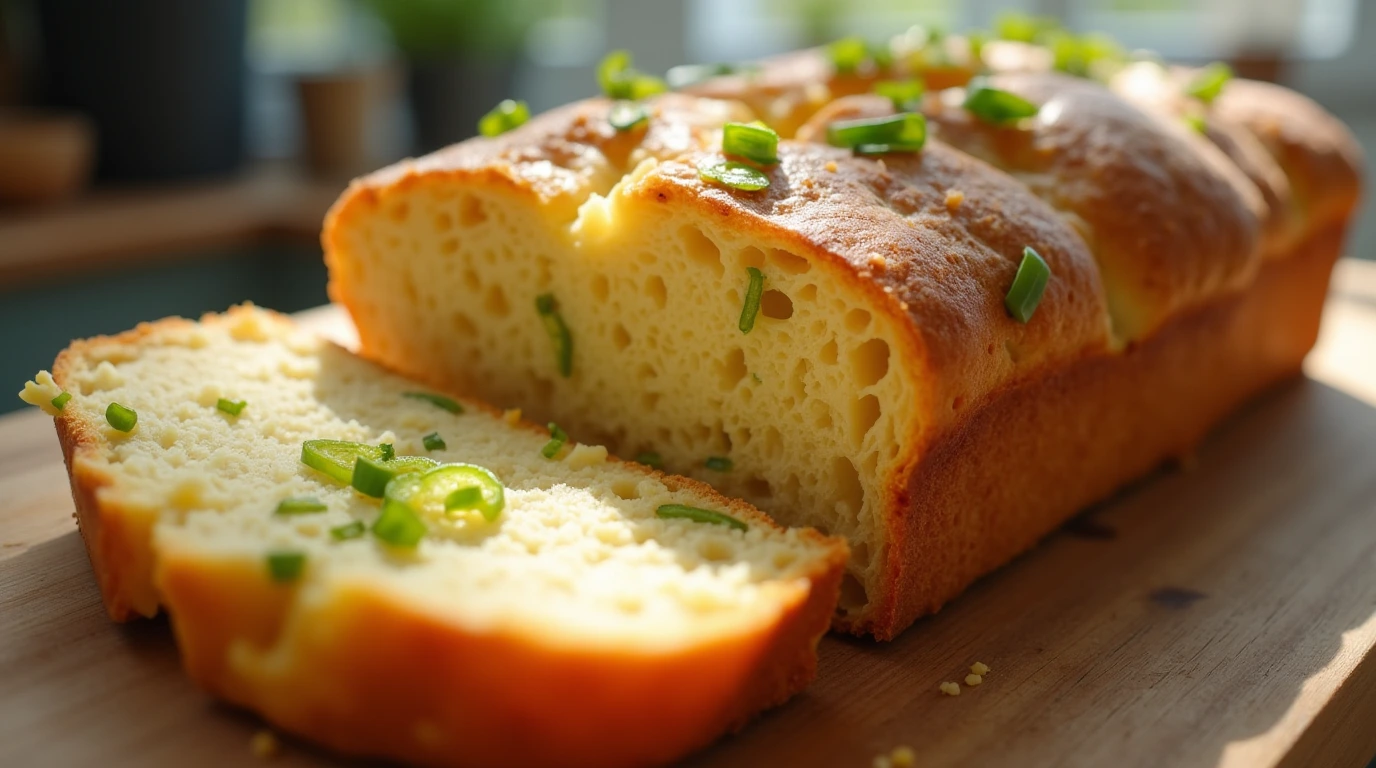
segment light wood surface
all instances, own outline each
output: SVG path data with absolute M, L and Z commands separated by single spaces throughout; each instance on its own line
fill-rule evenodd
M 806 693 L 690 761 L 693 766 L 870 766 L 873 756 L 903 743 L 916 748 L 922 766 L 1364 766 L 1376 747 L 1376 264 L 1345 262 L 1337 273 L 1320 346 L 1310 358 L 1308 378 L 1289 383 L 1245 409 L 1208 440 L 1189 470 L 1163 471 L 1084 516 L 889 645 L 828 636 L 821 645 L 821 675 Z M 32 411 L 0 418 L 0 609 L 0 765 L 257 765 L 248 743 L 261 724 L 251 716 L 214 703 L 179 675 L 173 642 L 163 620 L 116 627 L 106 620 L 74 523 L 60 456 L 48 417 Z M 341 761 L 288 739 L 277 766 L 341 765 Z M 936 692 L 940 682 L 962 680 L 975 660 L 992 667 L 983 684 L 951 699 Z M 311 312 L 306 321 L 340 335 L 349 331 L 337 309 Z

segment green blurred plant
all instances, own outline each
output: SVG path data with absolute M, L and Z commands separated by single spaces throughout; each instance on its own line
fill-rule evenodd
M 413 59 L 438 58 L 460 51 L 482 53 L 509 53 L 523 47 L 529 27 L 553 5 L 549 0 L 363 0 L 390 31 L 393 42 L 404 54 Z

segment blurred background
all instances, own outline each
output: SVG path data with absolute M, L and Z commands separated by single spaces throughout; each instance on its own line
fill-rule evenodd
M 680 63 L 740 61 L 854 34 L 878 41 L 918 23 L 950 30 L 990 26 L 997 14 L 1010 10 L 1058 17 L 1071 31 L 1106 31 L 1126 44 L 1184 62 L 1230 61 L 1241 74 L 1283 82 L 1316 98 L 1356 130 L 1371 156 L 1376 149 L 1376 3 L 1357 0 L 553 0 L 0 0 L 0 327 L 7 329 L 0 378 L 15 390 L 73 337 L 118 331 L 169 314 L 195 315 L 245 300 L 289 312 L 325 303 L 325 274 L 317 239 L 323 213 L 352 175 L 474 135 L 477 118 L 503 97 L 526 99 L 535 112 L 596 92 L 594 68 L 607 49 L 632 50 L 639 70 L 659 73 Z M 1376 257 L 1376 202 L 1369 198 L 1349 253 L 1364 258 Z M 0 397 L 0 413 L 21 404 Z

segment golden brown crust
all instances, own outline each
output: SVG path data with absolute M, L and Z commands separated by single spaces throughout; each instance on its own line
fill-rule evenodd
M 862 622 L 837 622 L 841 630 L 890 639 L 916 618 L 935 611 L 980 576 L 999 567 L 1063 523 L 1067 517 L 1168 460 L 1188 454 L 1209 429 L 1249 397 L 1296 373 L 1315 339 L 1331 267 L 1341 253 L 1344 228 L 1338 225 L 1310 237 L 1288 258 L 1268 261 L 1246 292 L 1227 295 L 1172 320 L 1151 339 L 1122 354 L 1089 358 L 992 395 L 947 432 L 933 437 L 921 449 L 922 459 L 903 485 L 891 490 L 889 588 Z

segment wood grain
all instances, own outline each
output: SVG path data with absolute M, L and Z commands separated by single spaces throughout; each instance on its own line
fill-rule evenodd
M 1320 344 L 1308 363 L 1309 378 L 1286 384 L 1232 419 L 1200 449 L 1196 466 L 1159 473 L 1082 516 L 1035 550 L 977 585 L 960 599 L 887 645 L 829 636 L 821 643 L 822 675 L 804 695 L 690 761 L 693 766 L 868 766 L 873 756 L 903 743 L 916 748 L 923 766 L 1363 766 L 1376 752 L 1376 435 L 1376 264 L 1341 264 Z M 170 634 L 161 620 L 119 627 L 107 622 L 74 525 L 60 455 L 48 418 L 32 410 L 0 419 L 0 591 L 0 765 L 256 765 L 247 745 L 258 721 L 210 701 L 180 675 Z M 936 692 L 941 681 L 961 681 L 975 660 L 992 667 L 983 684 L 951 699 Z M 341 764 L 306 745 L 288 743 L 278 766 Z M 306 321 L 347 341 L 348 325 L 337 310 L 310 313 Z

